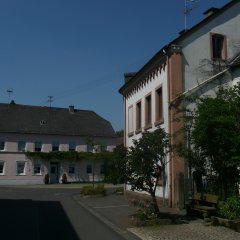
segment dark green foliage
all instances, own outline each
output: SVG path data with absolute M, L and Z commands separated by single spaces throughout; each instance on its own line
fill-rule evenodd
M 124 135 L 124 130 L 122 129 L 120 130 L 115 132 L 115 136 L 118 137 L 123 137 Z
M 66 173 L 64 173 L 61 180 L 63 184 L 67 184 L 68 183 L 67 178 L 67 177 Z
M 130 202 L 134 205 L 133 206 L 137 208 L 137 211 L 135 215 L 138 219 L 143 221 L 157 219 L 158 217 L 158 216 L 155 212 L 154 206 L 151 203 L 151 202 L 138 201 L 134 199 Z
M 224 217 L 231 220 L 238 219 L 240 218 L 240 196 L 233 196 L 229 198 L 228 198 L 225 203 L 223 203 L 220 207 L 219 213 Z
M 126 174 L 126 159 L 127 149 L 122 145 L 120 145 L 115 148 L 110 158 L 106 158 L 105 161 L 105 181 L 109 183 L 117 184 L 121 184 L 125 182 Z
M 201 98 L 196 101 L 196 110 L 193 114 L 193 122 L 191 136 L 191 152 L 187 151 L 187 149 L 183 147 L 180 153 L 187 158 L 189 163 L 198 171 L 207 176 L 212 189 L 217 194 L 223 199 L 233 195 L 236 191 L 239 180 L 240 152 L 240 86 L 225 89 L 221 88 L 217 92 L 215 97 L 207 97 Z
M 67 151 L 54 151 L 50 152 L 27 152 L 24 154 L 28 155 L 26 156 L 32 159 L 40 159 L 38 158 L 45 160 L 52 160 L 56 159 L 61 160 L 71 160 L 75 161 L 85 159 L 89 160 L 104 159 L 109 157 L 112 153 L 110 152 L 103 152 L 97 153 L 85 152 Z
M 85 186 L 80 189 L 81 196 L 82 195 L 86 195 L 84 196 L 91 195 L 89 196 L 94 195 L 100 195 L 104 196 L 106 193 L 106 189 L 105 189 L 103 184 L 99 184 L 95 187 L 92 186 L 88 185 L 90 186 Z
M 44 181 L 44 184 L 49 184 L 49 174 L 45 174 L 43 181 Z
M 119 187 L 115 189 L 115 192 L 118 193 L 123 193 L 124 191 L 124 187 Z
M 159 210 L 155 194 L 158 182 L 162 177 L 163 183 L 163 189 L 165 189 L 165 180 L 166 178 L 165 173 L 165 169 L 167 162 L 167 155 L 170 149 L 169 141 L 167 133 L 161 128 L 159 128 L 153 132 L 144 132 L 142 136 L 139 140 L 134 140 L 133 145 L 129 150 L 127 157 L 126 171 L 127 181 L 131 186 L 131 190 L 145 191 L 149 193 L 152 199 L 152 204 L 155 210 L 155 213 L 159 214 Z

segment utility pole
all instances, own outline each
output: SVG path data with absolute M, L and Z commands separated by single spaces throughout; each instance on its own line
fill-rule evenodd
M 10 97 L 13 92 L 13 90 L 14 89 L 10 88 L 8 90 L 7 88 L 8 99 L 8 103 L 10 103 Z
M 53 100 L 53 96 L 48 96 L 49 107 L 51 108 L 51 107 Z

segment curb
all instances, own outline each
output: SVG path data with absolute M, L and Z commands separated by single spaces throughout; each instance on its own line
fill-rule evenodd
M 129 231 L 127 230 L 125 231 L 121 229 L 115 225 L 106 218 L 101 215 L 95 211 L 90 207 L 85 204 L 81 201 L 80 200 L 78 196 L 74 195 L 73 197 L 72 195 L 73 200 L 75 201 L 82 207 L 87 211 L 89 212 L 98 219 L 110 228 L 117 233 L 126 240 L 140 240 L 140 238 L 139 238 L 135 235 Z

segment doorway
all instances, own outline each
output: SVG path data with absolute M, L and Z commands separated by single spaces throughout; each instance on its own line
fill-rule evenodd
M 59 183 L 59 163 L 50 163 L 50 182 L 51 184 L 58 183 Z

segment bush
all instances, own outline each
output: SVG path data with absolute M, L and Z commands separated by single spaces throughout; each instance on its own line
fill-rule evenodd
M 102 195 L 104 196 L 106 192 L 105 187 L 104 189 L 104 184 L 99 184 L 95 187 L 91 186 L 86 186 L 82 187 L 80 191 L 81 195 Z
M 155 214 L 153 205 L 148 201 L 139 201 L 134 199 L 133 198 L 131 202 L 135 208 L 136 207 L 137 207 L 137 211 L 135 215 L 138 219 L 143 221 L 147 220 L 151 220 L 156 219 L 158 218 L 157 214 Z
M 67 177 L 66 173 L 64 173 L 61 180 L 63 184 L 67 184 L 68 182 L 67 181 Z
M 123 187 L 119 187 L 115 189 L 115 192 L 118 193 L 123 193 L 124 192 L 124 188 Z
M 49 184 L 49 174 L 45 174 L 44 179 L 43 180 L 45 184 Z
M 223 203 L 220 207 L 219 214 L 228 219 L 232 220 L 240 218 L 240 196 L 234 196 L 229 198 L 228 198 L 225 203 Z

